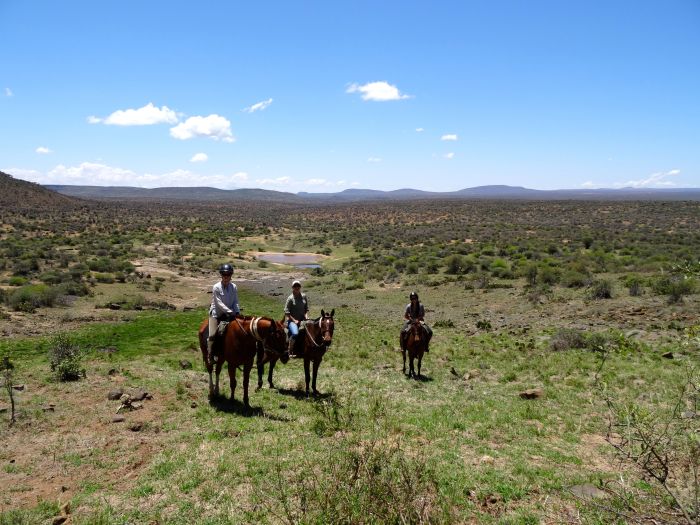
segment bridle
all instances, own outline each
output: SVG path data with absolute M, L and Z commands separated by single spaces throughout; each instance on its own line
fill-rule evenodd
M 332 330 L 333 322 L 331 316 L 323 316 L 318 319 L 312 323 L 312 326 L 316 326 L 316 323 L 318 323 L 321 339 L 321 343 L 318 343 L 311 334 L 311 330 L 309 330 L 307 326 L 306 333 L 307 337 L 316 348 L 327 347 L 331 345 L 332 341 Z M 325 343 L 325 336 L 327 333 L 329 336 L 329 341 Z M 326 326 L 326 330 L 324 332 L 324 321 Z

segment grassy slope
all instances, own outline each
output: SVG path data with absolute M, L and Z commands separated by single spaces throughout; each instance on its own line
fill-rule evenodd
M 87 376 L 105 375 L 108 368 L 120 367 L 131 386 L 143 386 L 168 403 L 141 432 L 158 443 L 157 451 L 127 488 L 109 473 L 118 469 L 109 449 L 94 448 L 81 456 L 58 455 L 66 470 L 88 465 L 98 474 L 83 481 L 73 497 L 76 523 L 130 523 L 329 522 L 333 520 L 370 523 L 395 521 L 396 515 L 436 522 L 463 521 L 531 523 L 573 515 L 577 504 L 565 487 L 585 481 L 597 483 L 616 476 L 607 448 L 598 437 L 604 433 L 604 404 L 593 387 L 599 363 L 597 355 L 583 351 L 551 352 L 543 340 L 488 334 L 467 338 L 460 329 L 440 328 L 423 368 L 425 381 L 407 381 L 400 372 L 401 357 L 394 349 L 399 324 L 377 315 L 367 316 L 350 307 L 336 309 L 337 326 L 334 344 L 321 368 L 318 387 L 327 396 L 309 403 L 299 396 L 304 373 L 300 361 L 276 369 L 277 391 L 266 389 L 252 395 L 253 413 L 245 414 L 239 404 L 208 403 L 196 340 L 196 328 L 205 313 L 145 313 L 123 324 L 94 326 L 71 335 L 83 347 L 91 350 Z M 622 344 L 604 366 L 602 381 L 629 401 L 651 392 L 660 400 L 675 389 L 684 376 L 683 360 L 663 361 L 648 349 Z M 63 386 L 47 382 L 46 340 L 0 341 L 0 353 L 10 352 L 19 383 L 27 376 L 44 381 L 54 399 L 61 399 Z M 13 509 L 11 489 L 3 488 L 1 523 L 34 523 L 56 514 L 58 506 L 52 500 L 25 510 Z M 28 401 L 23 414 L 34 426 L 3 427 L 0 434 L 45 430 L 52 415 L 36 410 L 37 401 Z M 278 315 L 280 302 L 242 291 L 242 301 L 248 312 Z M 519 390 L 542 386 L 546 397 L 531 402 L 518 398 Z M 196 371 L 180 370 L 179 359 L 191 359 Z M 583 507 L 584 519 L 598 521 L 595 508 Z M 112 346 L 119 350 L 110 355 L 95 350 Z M 3 451 L 0 460 L 6 464 L 13 451 Z M 222 374 L 223 392 L 228 395 L 226 373 Z M 237 399 L 241 399 L 240 372 Z M 121 426 L 113 432 L 130 432 Z

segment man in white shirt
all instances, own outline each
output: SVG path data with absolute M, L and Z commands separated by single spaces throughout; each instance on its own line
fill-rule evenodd
M 223 320 L 231 321 L 235 316 L 240 315 L 240 307 L 238 302 L 237 287 L 231 280 L 232 279 L 233 267 L 229 264 L 224 264 L 218 269 L 222 279 L 213 285 L 211 306 L 209 312 L 209 335 L 207 343 L 208 356 L 210 362 L 214 362 L 216 357 L 212 355 L 214 340 L 219 322 Z

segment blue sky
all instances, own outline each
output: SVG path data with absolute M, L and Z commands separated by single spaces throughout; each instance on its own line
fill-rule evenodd
M 289 2 L 63 1 L 0 0 L 0 169 L 19 178 L 49 184 L 252 187 L 289 191 L 333 192 L 353 187 L 388 190 L 409 187 L 440 192 L 488 184 L 506 184 L 542 189 L 597 187 L 700 187 L 700 0 L 571 2 L 559 0 Z

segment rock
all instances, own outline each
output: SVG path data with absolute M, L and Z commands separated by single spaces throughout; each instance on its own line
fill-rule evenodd
M 570 492 L 571 492 L 577 497 L 583 499 L 598 499 L 606 497 L 607 493 L 591 484 L 587 483 L 586 484 L 576 485 L 569 488 Z
M 119 388 L 120 389 L 114 389 L 109 391 L 108 396 L 108 400 L 120 400 L 122 396 L 124 394 L 123 390 Z
M 55 410 L 55 404 L 51 403 L 49 403 L 49 404 L 42 407 L 42 410 L 45 412 L 54 412 Z
M 107 374 L 109 375 L 107 376 L 113 376 L 118 374 L 119 373 L 117 369 L 113 368 L 109 370 Z
M 130 391 L 129 392 L 130 397 L 132 401 L 141 401 L 145 399 L 149 396 L 148 392 L 140 388 L 138 388 Z
M 70 517 L 68 516 L 55 516 L 52 521 L 52 525 L 62 525 L 68 522 L 68 521 Z
M 99 352 L 103 353 L 112 354 L 117 352 L 119 350 L 115 347 L 106 347 L 98 349 Z
M 63 515 L 70 515 L 71 511 L 70 506 L 70 502 L 65 502 L 60 508 L 60 514 Z M 63 486 L 62 489 L 64 488 Z
M 143 427 L 143 423 L 139 422 L 134 422 L 129 426 L 129 430 L 136 432 L 141 431 Z
M 193 401 L 190 406 L 194 409 L 195 408 L 198 406 L 196 402 L 194 401 Z
M 195 308 L 191 306 L 186 305 L 184 306 L 183 307 L 183 312 L 191 311 L 195 309 Z
M 124 422 L 126 418 L 122 415 L 116 415 L 112 417 L 112 423 L 117 423 Z
M 192 364 L 190 361 L 186 360 L 180 360 L 179 365 L 180 363 L 181 369 L 192 369 Z
M 519 393 L 519 397 L 523 399 L 536 399 L 540 398 L 545 394 L 541 388 L 536 388 L 534 389 L 530 389 L 523 391 Z
M 119 310 L 121 309 L 121 305 L 116 303 L 112 303 L 108 305 L 108 308 L 111 310 Z
M 13 390 L 18 391 L 24 391 L 25 389 L 25 385 L 23 384 L 19 385 L 13 385 Z
M 135 410 L 143 408 L 143 403 L 139 402 L 135 402 L 131 403 L 131 407 L 134 411 Z
M 479 461 L 483 464 L 487 464 L 491 465 L 495 463 L 495 458 L 492 457 L 488 455 L 485 455 L 481 457 Z
M 663 354 L 662 353 L 662 357 L 668 359 L 673 359 L 674 357 L 673 353 L 669 351 Z
M 688 410 L 681 413 L 681 418 L 686 419 L 692 419 L 696 417 L 697 415 L 694 411 L 690 410 Z

